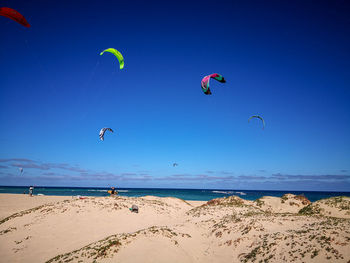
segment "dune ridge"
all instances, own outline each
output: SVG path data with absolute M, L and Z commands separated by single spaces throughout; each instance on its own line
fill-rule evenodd
M 171 197 L 163 198 L 151 196 L 139 197 L 90 197 L 85 199 L 67 198 L 63 200 L 49 199 L 45 202 L 46 196 L 34 197 L 27 209 L 22 210 L 0 219 L 0 254 L 3 262 L 21 262 L 27 260 L 38 262 L 284 262 L 350 262 L 350 197 L 335 197 L 321 200 L 311 203 L 306 197 L 287 194 L 282 197 L 263 197 L 254 201 L 245 200 L 237 196 L 213 199 L 207 202 L 187 201 Z M 13 198 L 26 198 L 15 195 L 1 196 L 0 201 Z M 128 210 L 135 203 L 139 208 L 139 213 L 132 213 Z M 38 205 L 33 207 L 33 200 L 37 200 Z M 7 209 L 0 203 L 0 210 Z M 18 209 L 24 209 L 22 203 Z

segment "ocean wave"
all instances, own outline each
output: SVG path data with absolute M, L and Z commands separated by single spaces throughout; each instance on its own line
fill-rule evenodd
M 246 195 L 246 193 L 238 191 L 212 191 L 213 193 L 226 194 L 230 195 L 231 194 L 235 194 L 233 193 L 241 195 Z
M 103 190 L 91 189 L 86 191 L 93 192 L 107 192 L 110 190 Z M 119 192 L 129 192 L 129 190 L 121 190 L 115 189 Z
M 232 194 L 235 192 L 231 191 L 211 191 L 214 193 L 227 194 Z
M 236 193 L 242 195 L 246 195 L 246 193 L 242 192 L 237 192 L 239 191 L 235 192 Z

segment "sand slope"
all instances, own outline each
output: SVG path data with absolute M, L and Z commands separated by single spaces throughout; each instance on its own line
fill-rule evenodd
M 256 201 L 248 201 L 235 196 L 216 199 L 206 202 L 188 202 L 175 198 L 163 198 L 148 196 L 139 198 L 115 197 L 93 197 L 82 200 L 74 199 L 39 206 L 16 214 L 0 222 L 0 253 L 2 262 L 20 262 L 30 260 L 36 262 L 245 262 L 301 262 L 347 262 L 350 258 L 350 226 L 348 198 L 329 199 L 321 200 L 312 204 L 305 198 L 287 194 L 282 198 L 264 197 Z M 128 208 L 133 204 L 139 205 L 139 214 L 131 213 Z M 313 209 L 319 206 L 323 209 Z
M 44 204 L 53 203 L 60 201 L 66 200 L 72 198 L 69 196 L 38 196 L 36 195 L 30 198 L 28 194 L 0 194 L 0 220 L 13 214 L 21 211 L 39 206 Z

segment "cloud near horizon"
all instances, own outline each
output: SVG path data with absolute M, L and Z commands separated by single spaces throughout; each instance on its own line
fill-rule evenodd
M 13 161 L 28 162 L 36 162 L 34 161 L 29 159 L 23 158 L 10 158 L 6 159 L 2 158 L 1 157 L 0 162 L 9 162 Z
M 0 162 L 5 163 L 9 163 L 10 166 L 14 167 L 30 169 L 48 170 L 53 169 L 60 169 L 68 171 L 79 172 L 87 172 L 88 170 L 80 168 L 80 167 L 76 165 L 74 166 L 71 165 L 66 163 L 50 163 L 38 161 L 33 160 L 24 158 L 10 158 L 8 159 L 0 159 Z
M 340 186 L 350 189 L 350 175 L 346 174 L 303 175 L 299 174 L 295 175 L 291 174 L 276 173 L 269 175 L 236 175 L 232 172 L 226 171 L 207 171 L 202 174 L 189 174 L 189 173 L 160 176 L 152 176 L 151 172 L 145 173 L 145 171 L 135 171 L 115 173 L 103 171 L 95 171 L 83 168 L 78 165 L 73 165 L 66 163 L 54 163 L 38 161 L 24 158 L 12 158 L 8 159 L 0 159 L 0 162 L 6 164 L 1 166 L 3 172 L 0 172 L 0 184 L 19 183 L 29 181 L 34 181 L 43 184 L 49 183 L 58 185 L 63 183 L 67 184 L 77 182 L 82 185 L 90 184 L 90 182 L 115 183 L 146 183 L 149 187 L 167 185 L 187 187 L 185 186 L 208 185 L 219 186 L 223 188 L 231 186 L 238 187 L 243 189 L 253 186 L 261 189 L 270 187 L 279 188 L 285 188 L 290 186 L 307 188 L 309 186 L 325 189 L 329 186 L 333 187 Z M 20 167 L 35 171 L 35 175 L 26 171 L 22 176 L 15 172 L 11 173 L 11 167 Z

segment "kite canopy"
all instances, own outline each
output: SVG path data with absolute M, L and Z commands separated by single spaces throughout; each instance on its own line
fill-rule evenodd
M 110 48 L 106 49 L 99 54 L 102 55 L 105 53 L 103 52 L 109 52 L 113 54 L 117 57 L 118 61 L 119 61 L 120 69 L 123 69 L 124 67 L 124 59 L 121 53 L 117 50 L 113 48 Z
M 261 120 L 263 125 L 263 130 L 265 127 L 265 122 L 263 118 L 261 116 L 257 115 L 252 115 L 254 116 L 251 116 L 248 120 L 249 123 L 252 118 L 257 118 Z
M 104 135 L 107 130 L 111 132 L 112 132 L 114 131 L 110 128 L 102 128 L 100 131 L 99 136 L 101 141 L 104 141 Z
M 24 16 L 20 14 L 20 13 L 15 10 L 11 8 L 5 7 L 1 7 L 0 10 L 0 15 L 3 16 L 7 17 L 11 19 L 24 26 L 29 28 L 30 26 L 30 25 L 24 17 Z
M 222 83 L 226 83 L 226 81 L 222 75 L 215 73 L 204 77 L 201 82 L 201 86 L 203 91 L 206 95 L 208 95 L 212 94 L 209 87 L 209 82 L 210 78 L 212 78 Z

